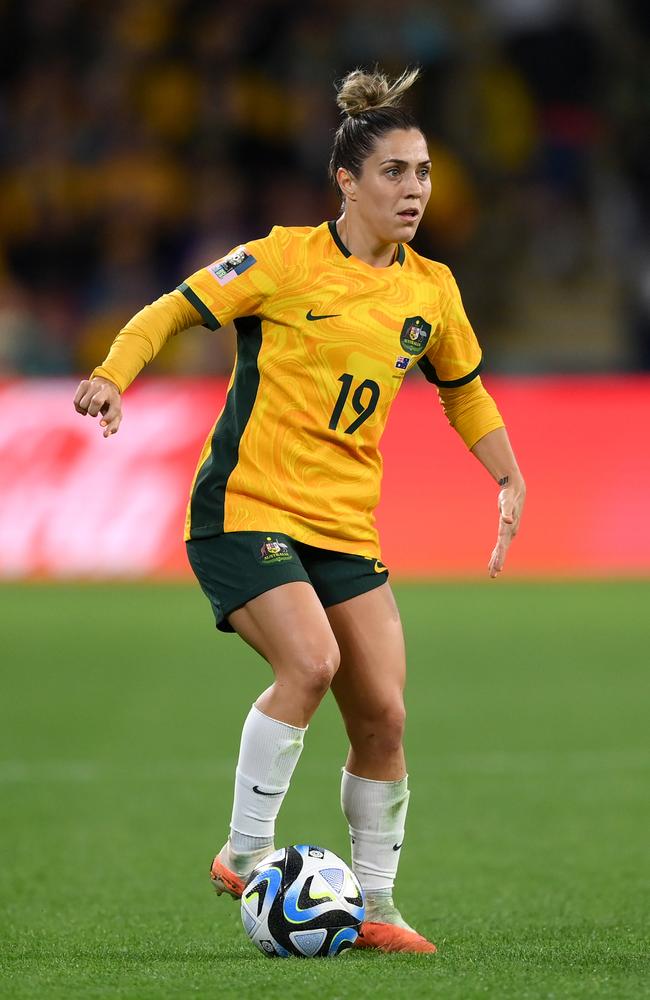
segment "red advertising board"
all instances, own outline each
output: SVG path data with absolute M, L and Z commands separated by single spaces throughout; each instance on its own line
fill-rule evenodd
M 76 383 L 67 380 L 9 381 L 0 384 L 0 577 L 169 577 L 188 573 L 182 538 L 185 504 L 199 450 L 225 399 L 226 381 L 142 379 L 125 395 L 125 418 L 119 434 L 105 441 L 95 420 L 75 414 L 71 401 Z M 508 575 L 650 575 L 650 467 L 647 439 L 650 422 L 650 378 L 643 377 L 537 378 L 487 380 L 506 421 L 530 490 L 521 531 L 505 567 Z M 400 577 L 476 576 L 485 573 L 497 526 L 496 486 L 446 423 L 432 387 L 415 379 L 401 390 L 383 439 L 384 483 L 378 518 L 385 563 Z

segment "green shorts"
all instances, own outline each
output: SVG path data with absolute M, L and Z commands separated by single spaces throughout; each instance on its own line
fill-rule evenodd
M 325 609 L 378 587 L 388 579 L 388 570 L 380 561 L 372 558 L 322 549 L 296 541 L 284 534 L 247 531 L 225 533 L 212 537 L 187 541 L 188 557 L 193 570 L 214 611 L 217 628 L 228 633 L 234 631 L 227 620 L 229 614 L 261 594 L 286 583 L 300 581 L 310 583 Z

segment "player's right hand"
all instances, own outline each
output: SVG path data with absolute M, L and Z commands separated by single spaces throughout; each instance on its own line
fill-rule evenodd
M 116 433 L 119 428 L 122 418 L 121 395 L 119 390 L 115 384 L 104 378 L 96 377 L 89 380 L 82 380 L 75 394 L 74 401 L 74 406 L 77 412 L 85 416 L 89 414 L 93 417 L 101 416 L 100 426 L 104 429 L 102 435 L 106 438 Z

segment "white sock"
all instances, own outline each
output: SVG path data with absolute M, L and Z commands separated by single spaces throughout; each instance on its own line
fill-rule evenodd
M 229 842 L 232 854 L 239 855 L 252 853 L 273 845 L 275 822 L 296 765 L 302 751 L 305 729 L 292 726 L 268 717 L 253 705 L 244 723 L 236 772 L 234 799 Z
M 407 776 L 396 781 L 377 781 L 356 776 L 343 769 L 341 787 L 341 807 L 348 821 L 351 841 L 352 868 L 366 894 L 378 893 L 382 897 L 391 896 L 399 861 L 401 846 L 404 839 L 405 822 L 409 796 Z

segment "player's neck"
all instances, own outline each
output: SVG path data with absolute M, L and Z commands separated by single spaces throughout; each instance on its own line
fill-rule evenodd
M 393 242 L 385 243 L 378 240 L 376 234 L 370 232 L 356 219 L 353 225 L 344 212 L 336 222 L 337 230 L 342 242 L 351 254 L 373 267 L 382 268 L 390 266 L 396 257 L 397 245 Z

